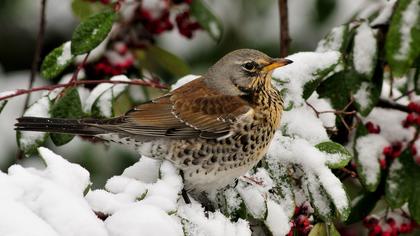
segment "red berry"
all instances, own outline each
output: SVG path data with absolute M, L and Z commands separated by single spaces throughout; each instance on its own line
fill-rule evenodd
M 408 233 L 412 231 L 412 229 L 411 225 L 404 223 L 402 224 L 401 225 L 399 229 L 399 232 L 402 233 Z
M 415 112 L 417 109 L 417 104 L 413 102 L 410 102 L 407 106 L 408 110 L 413 111 L 411 112 Z
M 413 156 L 417 154 L 417 150 L 415 146 L 416 145 L 412 145 L 410 149 L 411 151 L 411 153 Z
M 110 2 L 110 0 L 100 0 L 101 3 L 106 5 L 107 4 L 111 3 Z
M 394 149 L 390 146 L 388 146 L 383 149 L 383 154 L 386 156 L 392 156 L 393 150 Z
M 418 165 L 420 166 L 420 156 L 414 156 L 413 159 L 414 157 L 414 162 Z
M 393 218 L 389 218 L 387 219 L 387 223 L 391 228 L 395 227 L 396 223 L 396 222 Z
M 407 123 L 411 124 L 415 122 L 416 120 L 416 115 L 413 113 L 409 113 L 406 118 Z

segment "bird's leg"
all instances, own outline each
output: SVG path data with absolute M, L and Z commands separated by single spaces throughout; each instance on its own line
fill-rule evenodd
M 188 195 L 186 190 L 185 189 L 184 187 L 181 192 L 183 199 L 186 204 L 191 204 L 191 201 Z M 180 174 L 182 178 L 182 179 L 184 183 L 184 174 L 182 170 L 180 170 Z

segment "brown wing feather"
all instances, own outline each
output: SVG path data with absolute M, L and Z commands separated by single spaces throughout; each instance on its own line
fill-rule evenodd
M 243 99 L 235 96 L 228 96 L 219 94 L 206 86 L 201 77 L 179 88 L 164 96 L 145 104 L 139 105 L 125 115 L 125 119 L 126 123 L 120 126 L 124 131 L 139 135 L 154 136 L 162 136 L 176 138 L 202 137 L 207 138 L 217 138 L 226 135 L 232 129 L 232 125 L 238 116 L 246 113 L 251 109 Z

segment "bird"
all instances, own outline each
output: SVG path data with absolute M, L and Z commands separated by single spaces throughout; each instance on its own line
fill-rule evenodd
M 232 183 L 251 169 L 264 157 L 275 132 L 279 128 L 283 109 L 282 95 L 271 83 L 273 69 L 289 65 L 293 61 L 283 58 L 272 58 L 262 52 L 252 49 L 238 49 L 223 56 L 200 77 L 164 95 L 145 103 L 133 107 L 130 111 L 119 117 L 104 119 L 84 118 L 78 119 L 28 117 L 18 118 L 15 129 L 19 131 L 34 131 L 91 136 L 129 146 L 144 156 L 160 160 L 168 160 L 183 172 L 185 190 L 193 195 L 215 191 Z

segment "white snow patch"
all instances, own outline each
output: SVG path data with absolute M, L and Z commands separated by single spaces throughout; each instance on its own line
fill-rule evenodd
M 354 66 L 356 71 L 362 74 L 371 75 L 374 69 L 375 64 L 374 64 L 377 52 L 376 38 L 374 32 L 370 27 L 367 22 L 363 22 L 356 30 L 356 34 L 354 39 L 353 54 L 353 60 Z
M 319 96 L 316 91 L 307 99 L 307 102 L 313 106 L 316 110 L 320 112 L 325 111 L 332 111 L 334 110 L 329 99 L 323 98 L 319 98 Z M 323 113 L 319 114 L 319 118 L 322 122 L 323 126 L 329 128 L 335 128 L 336 116 L 333 112 L 329 112 L 327 113 Z
M 251 231 L 249 227 L 249 223 L 241 218 L 236 222 L 231 222 L 228 218 L 218 211 L 214 212 L 208 212 L 208 217 L 205 216 L 204 209 L 200 205 L 196 203 L 192 203 L 192 204 L 180 206 L 178 210 L 178 214 L 183 220 L 184 228 L 186 232 L 186 235 L 195 235 L 218 236 L 228 236 L 232 235 L 243 236 L 251 236 Z
M 372 20 L 371 24 L 372 26 L 379 25 L 387 24 L 391 18 L 394 6 L 397 1 L 398 0 L 390 0 L 385 2 L 385 5 L 376 18 Z
M 341 25 L 332 29 L 330 33 L 324 37 L 321 41 L 319 41 L 318 45 L 315 51 L 318 52 L 339 51 L 343 42 L 345 30 L 346 30 L 346 26 L 345 25 Z
M 63 65 L 67 64 L 72 58 L 71 49 L 71 41 L 69 41 L 65 43 L 64 42 L 61 55 L 58 57 L 57 58 L 57 64 L 62 66 Z
M 50 101 L 48 97 L 49 96 L 44 96 L 37 101 L 28 108 L 23 115 L 24 116 L 41 117 L 45 117 L 49 118 L 50 116 L 49 111 L 50 105 Z M 18 139 L 19 145 L 23 150 L 27 150 L 29 149 L 38 142 L 40 142 L 45 139 L 46 135 L 46 133 L 41 132 L 25 131 L 21 131 L 20 134 L 20 138 Z
M 135 203 L 129 207 L 119 211 L 107 218 L 105 222 L 106 227 L 110 235 L 139 236 L 154 236 L 167 235 L 180 236 L 184 235 L 181 224 L 178 223 L 176 218 L 168 215 L 167 213 L 157 207 L 140 203 Z
M 213 21 L 209 23 L 209 27 L 211 34 L 215 36 L 217 38 L 219 38 L 221 33 L 217 23 L 214 21 Z
M 402 121 L 405 120 L 407 114 L 404 112 L 391 109 L 378 108 L 374 108 L 370 113 L 364 120 L 365 123 L 369 121 L 375 124 L 380 126 L 382 136 L 391 143 L 399 141 L 405 142 L 410 140 L 414 137 L 415 129 L 412 127 L 407 129 L 402 126 Z
M 3 97 L 10 96 L 16 94 L 17 90 L 13 90 L 9 91 L 6 91 L 0 92 L 0 98 Z
M 255 186 L 251 185 L 247 185 L 246 183 L 241 182 L 240 181 L 236 187 L 236 189 L 240 195 L 244 202 L 248 210 L 252 215 L 254 217 L 258 219 L 264 219 L 267 210 L 266 205 L 266 201 L 262 194 L 261 193 Z
M 366 184 L 371 185 L 375 185 L 378 183 L 380 175 L 380 167 L 379 160 L 383 154 L 382 153 L 384 148 L 390 144 L 385 138 L 380 135 L 376 134 L 368 134 L 368 135 L 361 137 L 357 139 L 355 148 L 356 148 L 358 155 L 358 160 L 361 170 L 361 174 L 365 177 Z
M 294 54 L 288 57 L 286 57 L 294 62 L 291 64 L 274 70 L 273 75 L 273 84 L 280 92 L 284 87 L 287 91 L 284 99 L 286 108 L 291 104 L 301 105 L 305 102 L 302 97 L 304 85 L 310 81 L 316 79 L 316 75 L 321 71 L 340 63 L 339 62 L 341 54 L 336 51 L 331 51 L 323 53 L 307 52 L 302 52 Z M 340 67 L 336 67 L 335 70 L 341 69 Z M 275 80 L 286 82 L 287 83 L 283 83 Z
M 416 26 L 420 12 L 420 0 L 412 0 L 405 10 L 402 13 L 402 19 L 400 29 L 401 37 L 400 35 L 401 44 L 398 53 L 393 56 L 397 60 L 403 60 L 407 58 L 409 54 L 410 46 L 413 42 L 412 43 L 412 38 L 411 31 L 413 27 L 419 27 L 418 25 Z
M 353 94 L 356 103 L 360 105 L 361 110 L 364 110 L 368 108 L 370 104 L 370 94 L 368 88 L 369 90 L 369 83 L 365 82 L 363 82 L 360 87 L 354 95 Z
M 265 221 L 265 223 L 270 230 L 273 235 L 276 236 L 282 236 L 287 234 L 290 230 L 290 228 L 289 219 L 281 206 L 272 200 L 269 199 L 267 202 L 267 217 Z

